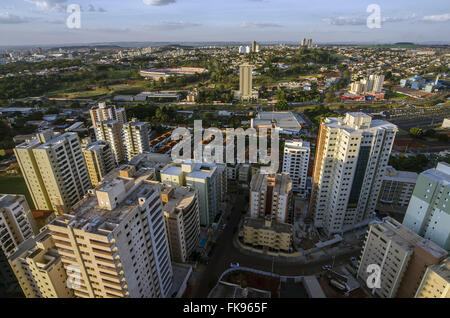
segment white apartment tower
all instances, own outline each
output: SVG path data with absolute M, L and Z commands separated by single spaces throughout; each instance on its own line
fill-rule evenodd
M 282 172 L 288 173 L 291 179 L 292 183 L 292 190 L 295 192 L 303 192 L 306 188 L 307 174 L 308 170 L 310 154 L 310 143 L 305 141 L 297 140 L 290 140 L 286 142 L 284 147 L 283 164 Z
M 117 109 L 115 105 L 107 105 L 103 101 L 96 106 L 92 107 L 90 111 L 91 119 L 95 130 L 100 122 L 113 120 L 117 120 L 121 126 L 127 122 L 126 114 L 124 108 L 119 108 Z M 95 136 L 99 139 L 97 135 Z
M 258 172 L 252 178 L 250 186 L 250 199 L 249 214 L 251 218 L 263 218 L 270 217 L 282 223 L 291 223 L 292 219 L 292 183 L 290 179 L 289 174 L 285 173 L 268 175 Z
M 20 244 L 37 233 L 37 228 L 29 207 L 24 196 L 20 195 L 0 194 L 0 247 L 6 256 L 10 255 Z
M 450 251 L 450 165 L 444 162 L 440 162 L 435 168 L 424 171 L 419 176 L 406 212 L 403 224 L 404 225 L 419 235 L 434 242 L 448 251 Z
M 173 163 L 166 166 L 161 172 L 161 182 L 173 186 L 189 186 L 197 190 L 198 196 L 200 216 L 200 221 L 202 226 L 210 226 L 213 222 L 218 212 L 219 206 L 221 186 L 221 178 L 216 164 L 204 162 L 198 163 L 189 160 L 182 163 Z
M 336 233 L 341 233 L 352 228 L 357 225 L 373 218 L 380 190 L 397 129 L 396 125 L 380 120 L 374 120 L 369 116 L 363 113 L 347 113 L 345 118 L 326 118 L 320 125 L 312 182 L 312 191 L 310 203 L 310 213 L 314 220 L 315 226 L 322 228 L 330 235 Z
M 125 158 L 128 163 L 133 157 L 145 152 L 150 152 L 150 127 L 148 123 L 142 122 L 138 122 L 134 120 L 123 125 L 123 137 L 125 154 Z
M 61 258 L 63 265 L 73 282 L 72 287 L 75 297 L 88 298 L 152 298 L 169 297 L 173 282 L 173 274 L 160 194 L 157 188 L 148 180 L 151 176 L 146 169 L 137 171 L 131 166 L 124 166 L 121 171 L 111 173 L 100 186 L 90 192 L 75 206 L 72 213 L 63 215 L 55 219 L 48 225 L 57 251 Z
M 37 209 L 57 211 L 57 214 L 67 213 L 74 204 L 83 198 L 84 194 L 91 188 L 91 184 L 82 152 L 79 138 L 76 133 L 65 133 L 61 135 L 54 134 L 52 131 L 46 131 L 37 135 L 36 139 L 23 143 L 15 148 L 15 153 L 33 200 Z

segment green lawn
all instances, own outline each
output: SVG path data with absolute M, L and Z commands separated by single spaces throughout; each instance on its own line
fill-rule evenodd
M 21 176 L 0 176 L 0 193 L 3 194 L 20 194 L 25 195 L 28 203 L 31 209 L 34 209 L 34 205 L 30 195 L 27 188 L 24 178 Z

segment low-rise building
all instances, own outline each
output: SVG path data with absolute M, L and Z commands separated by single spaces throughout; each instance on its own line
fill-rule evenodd
M 282 223 L 274 220 L 269 216 L 265 218 L 252 218 L 248 217 L 244 219 L 243 234 L 244 234 L 243 239 L 245 244 L 250 245 L 256 248 L 266 250 L 273 252 L 288 252 L 291 250 L 293 239 L 293 226 L 290 224 Z

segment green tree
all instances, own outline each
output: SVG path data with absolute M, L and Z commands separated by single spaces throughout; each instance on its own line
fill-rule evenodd
M 418 127 L 414 127 L 410 129 L 409 133 L 412 137 L 416 138 L 420 138 L 423 137 L 424 133 L 422 129 Z

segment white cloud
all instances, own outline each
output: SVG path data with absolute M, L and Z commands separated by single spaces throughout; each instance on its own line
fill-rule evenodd
M 63 4 L 67 2 L 67 0 L 24 0 L 26 1 L 34 4 L 40 9 L 61 9 L 63 8 Z
M 158 6 L 162 6 L 174 3 L 177 1 L 175 0 L 142 0 L 143 3 L 147 5 Z
M 429 22 L 446 22 L 450 20 L 450 14 L 448 13 L 439 15 L 433 15 L 425 16 L 421 19 L 424 21 Z
M 144 28 L 146 29 L 150 29 L 166 31 L 170 31 L 183 29 L 201 26 L 202 25 L 198 23 L 179 21 L 168 21 L 166 22 L 162 22 L 155 24 L 149 25 L 145 25 Z
M 327 18 L 322 19 L 322 21 L 328 24 L 333 25 L 341 26 L 352 25 L 354 26 L 359 25 L 367 25 L 367 17 L 359 16 L 337 16 L 339 17 Z M 387 16 L 385 17 L 381 16 L 381 23 L 391 23 L 408 21 L 412 21 L 416 20 L 417 16 L 416 14 L 412 14 L 412 15 L 404 17 L 393 17 Z
M 244 22 L 240 24 L 240 27 L 245 28 L 278 28 L 282 27 L 282 25 L 274 23 L 266 22 Z
M 0 24 L 18 24 L 25 23 L 29 22 L 29 19 L 27 19 L 14 15 L 12 15 L 8 13 L 0 13 Z

